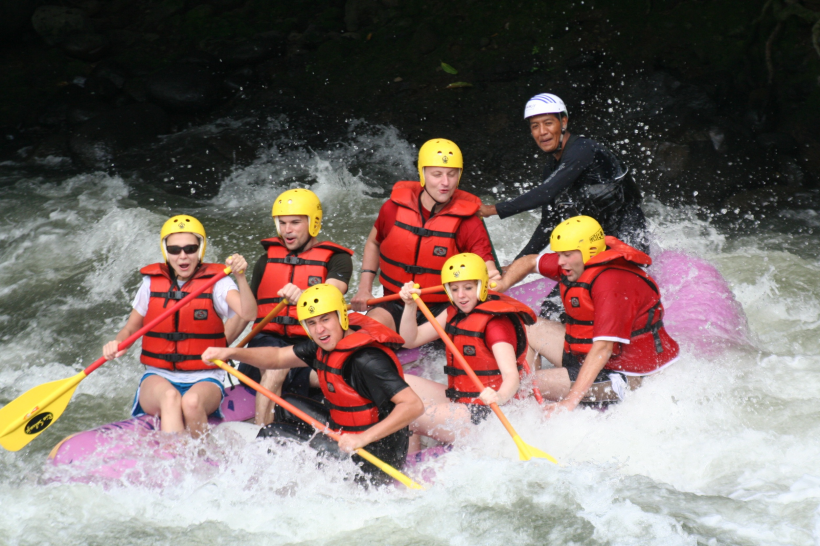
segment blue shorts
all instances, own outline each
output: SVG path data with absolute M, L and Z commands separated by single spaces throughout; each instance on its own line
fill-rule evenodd
M 213 417 L 221 419 L 224 417 L 221 411 L 221 404 L 225 397 L 225 390 L 223 384 L 213 379 L 208 378 L 194 383 L 177 383 L 169 381 L 183 397 L 194 384 L 205 382 L 210 382 L 218 386 L 221 392 L 220 406 L 208 417 Z M 148 377 L 158 375 L 154 373 L 145 373 L 140 380 L 140 385 L 136 391 L 131 414 L 134 417 L 145 415 L 146 413 L 139 404 L 139 395 L 142 382 Z

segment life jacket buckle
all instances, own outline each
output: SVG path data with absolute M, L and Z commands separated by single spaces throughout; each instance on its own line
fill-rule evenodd
M 172 290 L 167 293 L 167 298 L 173 300 L 180 300 L 184 298 L 187 294 L 187 293 L 178 290 L 176 291 Z
M 283 263 L 290 265 L 299 265 L 299 264 L 301 260 L 296 256 L 292 256 L 290 255 L 283 258 Z
M 166 339 L 170 341 L 177 342 L 187 339 L 187 335 L 182 332 L 173 332 L 171 333 L 167 333 L 162 336 Z

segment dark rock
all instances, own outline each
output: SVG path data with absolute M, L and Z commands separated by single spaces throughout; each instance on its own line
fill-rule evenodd
M 60 167 L 65 167 L 71 165 L 70 151 L 68 145 L 68 139 L 65 134 L 59 133 L 49 135 L 38 144 L 27 159 L 41 165 Z
M 439 37 L 431 25 L 424 23 L 417 28 L 411 40 L 412 47 L 417 54 L 421 55 L 425 55 L 435 50 L 439 44 Z
M 287 49 L 284 37 L 278 33 L 272 32 L 245 39 L 214 39 L 204 41 L 200 44 L 200 48 L 228 66 L 242 66 L 258 63 L 271 58 L 284 55 Z
M 205 66 L 186 64 L 177 64 L 153 74 L 146 79 L 146 91 L 148 96 L 156 102 L 174 112 L 195 112 L 208 110 L 216 105 L 225 98 L 225 92 L 220 80 L 211 69 Z
M 60 45 L 64 52 L 70 56 L 88 62 L 96 62 L 102 59 L 107 52 L 110 44 L 108 39 L 102 35 L 94 33 L 78 33 L 70 35 L 63 40 Z
M 29 22 L 39 2 L 36 0 L 0 0 L 0 42 L 11 42 L 18 39 Z
M 224 82 L 227 87 L 235 91 L 243 90 L 256 81 L 254 70 L 249 67 L 244 67 L 227 76 Z
M 103 102 L 91 100 L 85 100 L 69 107 L 66 116 L 68 123 L 75 125 L 79 125 L 102 114 L 112 110 L 111 106 Z
M 112 99 L 118 95 L 119 91 L 111 80 L 92 75 L 86 78 L 84 86 L 86 91 L 97 98 L 108 100 Z
M 345 14 L 344 18 L 347 32 L 356 32 L 362 27 L 372 24 L 374 20 L 378 18 L 378 5 L 376 0 L 347 0 L 345 4 Z
M 108 80 L 118 89 L 122 89 L 129 74 L 127 70 L 115 62 L 111 61 L 104 61 L 96 64 L 90 76 Z
M 764 133 L 757 136 L 756 140 L 759 145 L 769 152 L 777 152 L 785 154 L 793 154 L 797 152 L 798 148 L 797 143 L 792 136 L 784 133 Z
M 96 169 L 111 167 L 117 156 L 130 148 L 146 144 L 155 140 L 158 135 L 168 131 L 168 118 L 162 109 L 152 104 L 136 104 L 98 115 L 81 126 L 70 136 L 69 143 L 70 150 L 85 167 Z
M 70 35 L 90 31 L 89 23 L 85 13 L 79 9 L 48 5 L 37 8 L 33 14 L 31 21 L 36 32 L 50 45 L 58 44 Z

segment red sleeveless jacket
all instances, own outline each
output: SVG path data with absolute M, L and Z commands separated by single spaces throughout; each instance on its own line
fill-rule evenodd
M 257 299 L 258 311 L 255 323 L 259 323 L 281 300 L 277 292 L 287 284 L 291 283 L 303 290 L 313 285 L 326 282 L 329 259 L 337 252 L 344 252 L 352 255 L 354 251 L 331 242 L 322 242 L 297 255 L 292 255 L 279 238 L 271 238 L 260 241 L 267 252 L 267 263 L 257 291 Z M 264 327 L 263 331 L 282 336 L 294 337 L 307 335 L 297 319 L 296 306 L 290 301 L 286 310 L 281 312 L 269 323 Z
M 330 429 L 358 434 L 380 421 L 378 409 L 372 401 L 361 396 L 348 384 L 344 381 L 342 370 L 348 359 L 356 352 L 367 347 L 373 347 L 381 350 L 393 361 L 400 376 L 404 377 L 402 367 L 394 351 L 404 343 L 404 339 L 391 330 L 365 315 L 352 313 L 349 316 L 351 330 L 355 331 L 347 335 L 339 342 L 334 350 L 328 353 L 319 348 L 316 355 L 317 363 L 315 367 L 323 394 L 330 409 Z
M 591 258 L 585 265 L 585 269 L 577 281 L 569 283 L 564 276 L 560 282 L 562 299 L 567 316 L 564 350 L 582 357 L 590 351 L 593 342 L 594 304 L 591 295 L 592 285 L 603 272 L 612 269 L 626 271 L 635 275 L 649 286 L 656 296 L 652 305 L 647 311 L 648 321 L 631 332 L 629 345 L 615 343 L 613 354 L 605 368 L 634 373 L 649 373 L 677 357 L 679 353 L 678 344 L 669 336 L 663 325 L 664 308 L 660 300 L 660 291 L 654 280 L 639 265 L 651 265 L 651 257 L 613 237 L 606 236 L 607 250 Z
M 226 347 L 223 320 L 217 315 L 213 302 L 213 285 L 147 333 L 143 339 L 140 360 L 143 364 L 159 368 L 176 371 L 214 370 L 214 366 L 201 360 L 201 354 L 209 347 Z M 224 270 L 224 265 L 203 263 L 198 268 L 192 277 L 181 288 L 172 282 L 167 265 L 158 263 L 147 266 L 140 270 L 141 274 L 150 276 L 150 295 L 147 313 L 143 319 L 146 324 L 164 312 L 168 305 L 172 305 L 197 288 L 198 284 Z
M 450 202 L 441 210 L 423 222 L 420 210 L 420 197 L 422 190 L 419 182 L 404 181 L 395 183 L 390 197 L 398 206 L 395 224 L 380 246 L 380 281 L 386 287 L 397 293 L 406 282 L 413 280 L 423 288 L 441 285 L 441 267 L 448 258 L 463 251 L 456 246 L 456 233 L 463 219 L 475 215 L 482 203 L 477 197 L 462 190 L 456 190 Z M 448 301 L 446 294 L 428 294 L 420 297 L 427 303 Z
M 448 309 L 445 330 L 459 351 L 484 385 L 498 390 L 502 383 L 501 373 L 492 350 L 486 344 L 484 338 L 486 326 L 496 316 L 506 316 L 511 320 L 515 328 L 517 340 L 515 348 L 519 373 L 523 375 L 531 373 L 526 358 L 528 342 L 524 326 L 532 324 L 536 321 L 536 316 L 530 308 L 517 300 L 505 295 L 490 291 L 487 300 L 478 304 L 468 315 L 460 312 L 452 304 Z M 456 402 L 483 405 L 475 386 L 448 348 L 447 353 L 447 364 L 444 369 L 448 377 L 447 397 Z

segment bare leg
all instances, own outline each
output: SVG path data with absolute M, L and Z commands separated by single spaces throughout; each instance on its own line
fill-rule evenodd
M 382 308 L 376 307 L 367 312 L 367 316 L 371 318 L 384 325 L 392 330 L 396 331 L 396 326 L 392 316 L 389 312 Z
M 404 379 L 422 400 L 426 411 L 409 425 L 414 434 L 420 434 L 445 443 L 451 443 L 468 432 L 470 425 L 470 413 L 466 405 L 453 403 L 446 397 L 444 385 L 408 374 Z
M 282 369 L 280 370 L 261 370 L 260 385 L 277 395 L 281 396 L 283 384 L 290 369 Z M 260 393 L 257 393 L 256 398 L 255 411 L 256 409 L 254 424 L 262 426 L 269 424 L 273 421 L 273 414 L 275 406 L 274 402 Z
M 181 406 L 186 426 L 189 430 L 194 438 L 198 438 L 205 431 L 207 424 L 207 416 L 217 410 L 221 401 L 221 391 L 219 387 L 210 381 L 200 381 L 192 386 L 181 399 Z
M 529 346 L 533 351 L 532 356 L 534 357 L 536 353 L 546 358 L 553 366 L 560 367 L 562 362 L 564 340 L 565 336 L 565 327 L 559 322 L 545 320 L 539 318 L 537 322 L 527 328 L 527 333 Z
M 181 407 L 181 396 L 175 387 L 167 380 L 157 375 L 151 375 L 142 381 L 140 388 L 139 403 L 143 410 L 148 414 L 161 417 L 161 431 L 172 433 L 181 432 L 185 429 Z
M 569 375 L 566 369 L 561 367 L 555 367 L 555 368 L 540 370 L 536 372 L 534 381 L 540 390 L 544 398 L 553 401 L 559 401 L 567 396 L 571 388 L 572 383 L 570 382 Z

